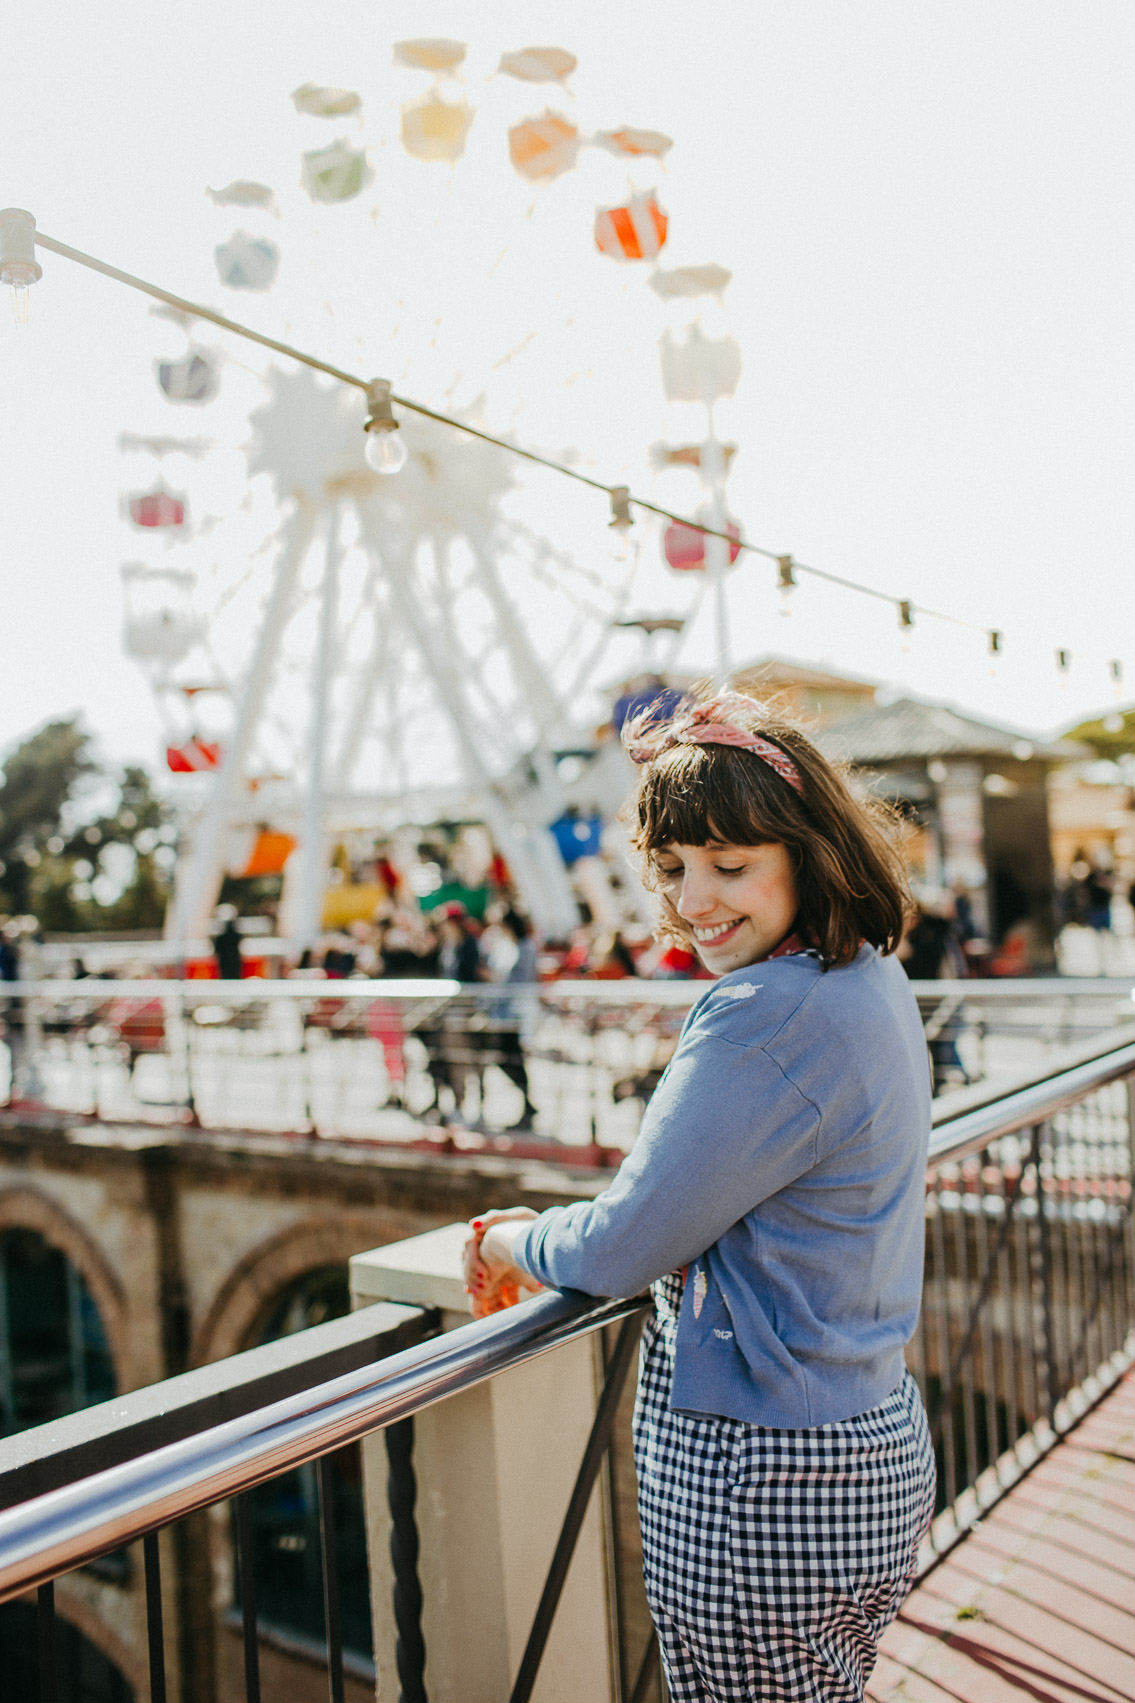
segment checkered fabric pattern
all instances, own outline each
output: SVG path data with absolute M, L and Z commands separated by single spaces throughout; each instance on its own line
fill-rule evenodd
M 801 1703 L 860 1703 L 880 1638 L 910 1589 L 920 1545 L 934 1508 L 935 1468 L 926 1415 L 910 1374 L 886 1402 L 847 1421 L 804 1430 L 777 1430 L 726 1419 L 689 1417 L 668 1408 L 682 1279 L 674 1275 L 655 1285 L 655 1315 L 646 1327 L 635 1416 L 635 1442 L 646 1587 L 673 1703 L 750 1703 L 757 1699 Z

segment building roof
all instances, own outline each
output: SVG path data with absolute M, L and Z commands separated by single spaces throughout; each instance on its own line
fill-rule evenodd
M 799 686 L 843 693 L 871 699 L 880 686 L 878 681 L 830 669 L 821 669 L 802 664 L 780 653 L 766 653 L 735 670 L 735 679 L 739 682 L 772 687 Z
M 890 703 L 870 705 L 834 720 L 815 734 L 816 743 L 827 756 L 865 765 L 927 760 L 944 757 L 1003 757 L 1017 759 L 1075 760 L 1085 755 L 1086 748 L 1069 741 L 1046 741 L 1029 738 L 1013 730 L 965 716 L 945 706 L 902 697 Z

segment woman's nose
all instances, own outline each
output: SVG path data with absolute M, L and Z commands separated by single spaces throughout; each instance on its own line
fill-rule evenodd
M 716 903 L 716 898 L 712 890 L 712 884 L 695 872 L 687 871 L 684 876 L 678 902 L 676 907 L 680 916 L 687 920 L 693 921 L 712 912 Z

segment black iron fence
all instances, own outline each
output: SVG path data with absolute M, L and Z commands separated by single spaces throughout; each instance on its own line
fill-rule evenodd
M 926 1398 L 939 1464 L 938 1547 L 948 1544 L 1023 1474 L 1129 1363 L 1135 1342 L 1135 1222 L 1132 1201 L 1135 1045 L 1129 1044 L 974 1112 L 945 1121 L 934 1131 L 927 1182 L 926 1271 L 922 1314 L 909 1356 Z
M 507 1313 L 437 1336 L 438 1319 L 419 1308 L 378 1307 L 319 1328 L 0 1443 L 0 1603 L 37 1591 L 40 1703 L 68 1703 L 55 1689 L 54 1579 L 131 1544 L 142 1544 L 151 1698 L 166 1697 L 161 1531 L 224 1499 L 233 1499 L 246 1699 L 260 1700 L 257 1575 L 248 1509 L 255 1486 L 316 1462 L 328 1696 L 343 1703 L 344 1675 L 335 1520 L 329 1461 L 340 1448 L 384 1427 L 388 1456 L 399 1695 L 408 1703 L 425 1699 L 412 1425 L 416 1411 L 587 1334 L 616 1326 L 595 1419 L 510 1701 L 529 1698 L 584 1514 L 615 1436 L 614 1418 L 633 1354 L 644 1299 L 603 1303 L 551 1293 Z M 1065 1433 L 1131 1361 L 1135 1340 L 1135 1222 L 1132 1209 L 1134 1044 L 1127 1044 L 976 1110 L 940 1122 L 933 1135 L 927 1182 L 927 1265 L 924 1307 L 910 1359 L 927 1401 L 939 1457 L 941 1494 L 932 1550 L 943 1551 Z M 642 1703 L 654 1678 L 650 1643 L 617 1681 L 622 1703 Z
M 287 1339 L 285 1368 L 276 1364 L 281 1345 L 258 1349 L 174 1380 L 163 1400 L 160 1385 L 113 1404 L 113 1419 L 98 1408 L 42 1429 L 43 1446 L 29 1455 L 26 1435 L 0 1447 L 0 1497 L 16 1503 L 0 1515 L 0 1604 L 36 1590 L 40 1703 L 56 1703 L 54 1579 L 141 1540 L 151 1700 L 165 1703 L 166 1653 L 159 1533 L 216 1503 L 233 1499 L 247 1703 L 260 1703 L 260 1653 L 249 1495 L 257 1486 L 307 1463 L 316 1463 L 328 1688 L 331 1703 L 344 1703 L 344 1666 L 331 1462 L 334 1452 L 381 1428 L 387 1441 L 399 1696 L 408 1703 L 425 1697 L 412 1447 L 415 1412 L 615 1322 L 620 1326 L 577 1479 L 510 1702 L 527 1703 L 587 1507 L 611 1439 L 614 1416 L 636 1345 L 643 1299 L 609 1302 L 550 1293 L 508 1313 L 437 1336 L 437 1317 L 425 1310 L 381 1305 L 302 1333 L 311 1369 L 328 1360 L 345 1330 L 378 1350 L 378 1360 L 324 1381 L 305 1380 L 296 1354 L 300 1335 Z M 263 1401 L 276 1385 L 301 1384 L 281 1399 Z M 218 1424 L 209 1420 L 234 1402 L 244 1410 Z M 171 1431 L 174 1439 L 136 1453 L 138 1445 Z M 25 1502 L 23 1490 L 60 1480 Z M 411 1334 L 424 1340 L 388 1353 Z M 83 1460 L 112 1462 L 83 1473 Z

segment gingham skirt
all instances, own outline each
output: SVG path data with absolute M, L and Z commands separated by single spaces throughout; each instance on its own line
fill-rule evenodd
M 883 1404 L 846 1421 L 809 1429 L 773 1429 L 722 1418 L 694 1418 L 668 1409 L 682 1280 L 673 1275 L 654 1285 L 655 1315 L 646 1325 L 635 1414 L 635 1447 L 646 1588 L 673 1703 L 750 1703 L 754 1699 L 815 1703 L 859 1703 L 875 1660 L 879 1638 L 908 1593 L 934 1504 L 935 1466 L 923 1403 L 910 1374 Z

